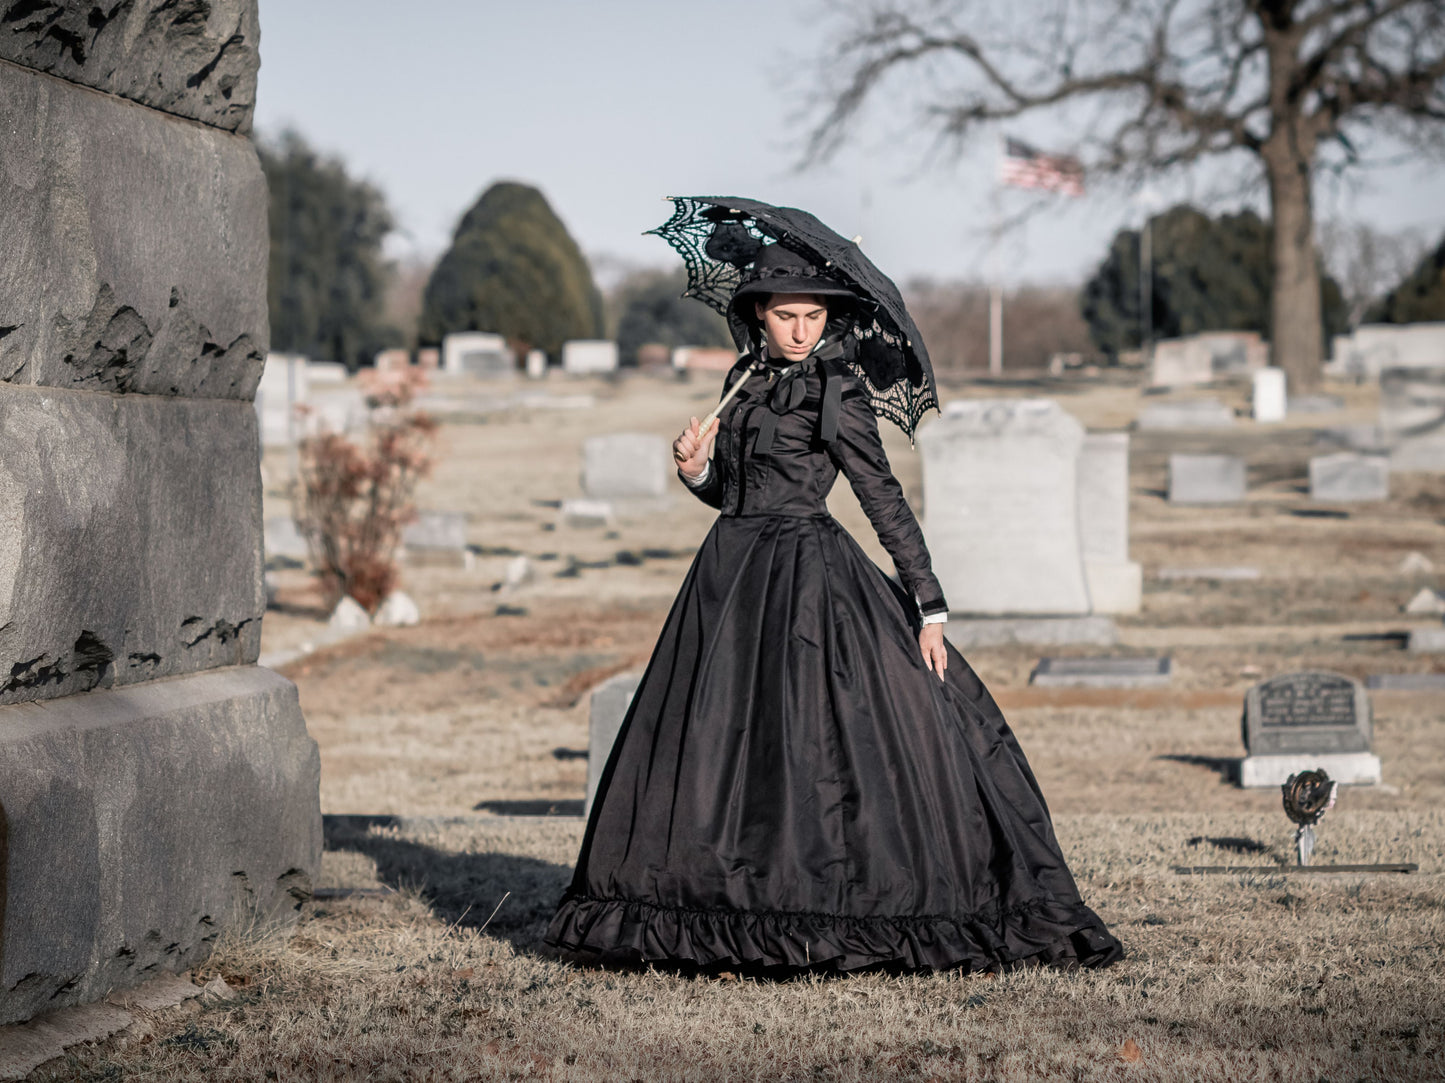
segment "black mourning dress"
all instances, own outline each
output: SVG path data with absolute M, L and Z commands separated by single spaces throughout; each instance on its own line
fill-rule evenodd
M 574 876 L 546 932 L 548 943 L 595 959 L 747 968 L 866 967 L 997 969 L 1025 963 L 1105 966 L 1121 956 L 1120 944 L 1082 901 L 1056 841 L 1043 796 L 1000 710 L 964 659 L 949 646 L 946 684 L 926 669 L 917 640 L 920 614 L 946 609 L 920 530 L 890 469 L 864 389 L 838 363 L 808 361 L 783 378 L 754 372 L 722 417 L 708 480 L 695 494 L 720 511 L 679 591 L 600 780 Z M 841 469 L 897 567 L 904 589 L 885 576 L 826 510 L 825 499 Z

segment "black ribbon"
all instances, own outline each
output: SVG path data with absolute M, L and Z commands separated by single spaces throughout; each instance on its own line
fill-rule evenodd
M 774 384 L 767 398 L 768 411 L 763 415 L 754 447 L 754 454 L 768 454 L 771 450 L 780 417 L 798 408 L 807 396 L 806 374 L 809 364 L 818 363 L 822 372 L 828 367 L 822 364 L 842 356 L 843 350 L 840 343 L 833 341 L 825 343 L 805 361 L 790 366 L 775 377 L 770 373 L 769 378 Z M 824 443 L 830 443 L 836 437 L 841 398 L 841 380 L 825 378 L 825 388 L 821 412 L 820 435 Z

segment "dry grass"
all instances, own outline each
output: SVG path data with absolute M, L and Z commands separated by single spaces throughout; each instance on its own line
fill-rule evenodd
M 1087 895 L 1126 942 L 1127 959 L 1104 973 L 1021 972 L 996 978 L 873 974 L 772 983 L 721 975 L 690 977 L 656 970 L 610 971 L 575 965 L 540 947 L 539 935 L 580 837 L 576 820 L 548 819 L 333 831 L 327 869 L 333 882 L 401 884 L 398 895 L 309 905 L 295 938 L 232 938 L 198 977 L 222 974 L 239 996 L 159 1012 L 148 1037 L 77 1050 L 35 1075 L 36 1080 L 171 1079 L 201 1080 L 747 1080 L 1076 1079 L 1378 1080 L 1439 1079 L 1445 1072 L 1445 980 L 1439 961 L 1445 938 L 1441 814 L 1342 812 L 1324 822 L 1318 861 L 1378 857 L 1419 861 L 1429 872 L 1416 877 L 1176 876 L 1169 867 L 1182 859 L 1267 865 L 1284 859 L 1290 835 L 1281 815 L 1060 816 L 1059 833 Z
M 559 526 L 554 502 L 577 494 L 578 446 L 588 434 L 626 429 L 671 433 L 714 394 L 710 386 L 638 380 L 552 389 L 598 395 L 596 409 L 459 416 L 445 426 L 443 458 L 420 503 L 470 513 L 477 569 L 408 569 L 406 585 L 430 619 L 420 627 L 376 633 L 315 654 L 289 668 L 322 753 L 324 811 L 374 817 L 329 820 L 325 883 L 395 892 L 309 904 L 293 939 L 260 931 L 225 942 L 199 978 L 222 974 L 238 995 L 158 1012 L 138 1033 L 73 1051 L 35 1079 L 375 1080 L 1070 1079 L 1368 1080 L 1445 1079 L 1445 729 L 1441 695 L 1375 694 L 1377 742 L 1389 786 L 1344 792 L 1320 830 L 1316 862 L 1418 861 L 1418 876 L 1176 876 L 1173 864 L 1279 865 L 1289 860 L 1292 833 L 1273 792 L 1240 792 L 1222 777 L 1240 751 L 1239 708 L 1247 686 L 1278 671 L 1319 666 L 1357 675 L 1437 668 L 1431 656 L 1407 656 L 1396 633 L 1428 621 L 1398 611 L 1420 585 L 1445 585 L 1441 576 L 1401 577 L 1395 569 L 1405 551 L 1424 551 L 1445 572 L 1445 486 L 1438 477 L 1396 477 L 1394 499 L 1338 518 L 1302 517 L 1304 462 L 1316 449 L 1307 419 L 1210 438 L 1135 436 L 1132 487 L 1132 553 L 1150 575 L 1164 564 L 1256 564 L 1263 576 L 1255 582 L 1147 581 L 1144 612 L 1119 622 L 1125 651 L 1172 654 L 1176 675 L 1170 690 L 1068 692 L 1027 687 L 1038 652 L 1008 647 L 969 654 L 1001 702 L 1042 783 L 1085 897 L 1125 941 L 1127 959 L 1106 973 L 1023 972 L 995 978 L 869 974 L 783 983 L 582 967 L 544 950 L 539 938 L 580 843 L 580 819 L 475 814 L 576 808 L 584 791 L 585 761 L 555 752 L 586 748 L 586 687 L 645 658 L 711 512 L 681 494 L 669 515 L 598 532 Z M 1160 495 L 1168 451 L 1228 449 L 1249 457 L 1253 494 L 1229 510 L 1170 508 Z M 1143 401 L 1137 387 L 1042 382 L 945 388 L 947 397 L 1052 394 L 1091 427 L 1125 426 Z M 317 633 L 304 584 L 295 572 L 282 585 L 293 606 L 266 618 L 267 650 L 289 647 Z M 512 596 L 491 591 L 513 552 L 532 556 L 538 579 Z M 844 485 L 833 511 L 886 569 L 889 565 Z M 919 461 L 891 429 L 885 437 L 907 493 L 920 494 Z M 1350 410 L 1331 424 L 1372 420 L 1372 389 L 1342 387 Z M 285 513 L 277 498 L 284 457 L 270 456 L 268 514 Z M 437 818 L 389 825 L 376 814 Z M 502 601 L 522 615 L 493 616 Z

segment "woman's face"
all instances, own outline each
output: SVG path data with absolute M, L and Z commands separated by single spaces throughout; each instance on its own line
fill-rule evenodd
M 792 361 L 799 361 L 810 354 L 823 334 L 827 321 L 827 309 L 821 297 L 805 294 L 774 294 L 765 302 L 756 302 L 756 314 L 766 333 L 769 351 L 773 356 Z

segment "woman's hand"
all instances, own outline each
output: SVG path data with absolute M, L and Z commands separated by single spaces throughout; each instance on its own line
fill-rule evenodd
M 695 416 L 690 419 L 690 426 L 674 442 L 672 451 L 679 468 L 688 478 L 696 478 L 701 475 L 708 459 L 718 428 L 716 422 L 710 425 L 705 435 L 699 433 L 699 419 Z
M 947 665 L 947 655 L 943 635 L 943 627 L 941 623 L 924 624 L 919 633 L 919 644 L 927 668 L 938 676 L 941 681 L 945 679 L 945 672 Z

